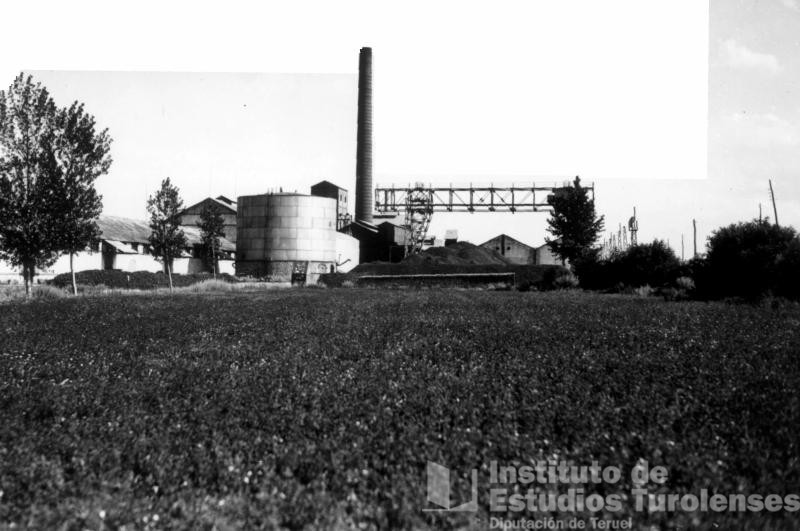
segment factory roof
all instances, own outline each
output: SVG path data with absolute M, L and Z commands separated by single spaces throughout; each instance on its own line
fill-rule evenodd
M 507 241 L 515 242 L 516 243 L 527 247 L 534 248 L 534 247 L 517 239 L 510 236 L 506 234 L 501 234 L 492 238 L 481 244 L 481 246 L 486 246 L 494 242 L 503 238 Z
M 215 198 L 208 197 L 198 202 L 183 209 L 179 214 L 182 215 L 193 209 L 195 209 L 203 205 L 204 203 L 211 202 L 218 206 L 231 212 L 236 213 L 237 209 L 237 203 L 224 196 L 219 196 Z
M 337 189 L 347 191 L 347 189 L 340 186 L 327 180 L 323 180 L 311 186 L 312 192 L 313 193 L 314 188 L 323 187 L 335 188 Z
M 115 216 L 102 215 L 98 218 L 97 223 L 101 233 L 100 237 L 104 240 L 117 242 L 148 243 L 151 232 L 150 226 L 147 221 Z M 188 246 L 196 245 L 201 243 L 201 232 L 198 227 L 188 226 L 181 226 L 186 236 Z M 235 251 L 235 244 L 224 238 L 220 238 L 221 249 L 225 251 Z

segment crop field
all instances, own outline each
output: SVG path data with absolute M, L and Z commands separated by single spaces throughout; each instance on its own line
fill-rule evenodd
M 449 290 L 292 289 L 274 292 L 86 297 L 0 304 L 0 528 L 79 529 L 384 529 L 489 528 L 493 517 L 564 521 L 576 517 L 625 521 L 640 529 L 792 529 L 800 526 L 800 511 L 642 511 L 635 509 L 630 471 L 645 461 L 669 471 L 665 482 L 648 484 L 648 493 L 778 495 L 800 494 L 800 308 L 796 305 L 755 306 L 680 302 L 568 292 L 534 293 Z M 516 467 L 547 459 L 581 465 L 616 466 L 624 472 L 618 482 L 582 485 L 586 494 L 622 494 L 621 508 L 596 510 L 493 512 L 486 480 L 493 462 Z M 431 512 L 425 489 L 428 460 L 450 467 L 454 505 L 470 499 L 470 471 L 479 469 L 477 512 Z M 565 493 L 567 484 L 537 484 L 543 492 Z

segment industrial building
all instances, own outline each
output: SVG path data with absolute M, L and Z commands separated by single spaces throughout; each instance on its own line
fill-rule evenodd
M 538 247 L 533 247 L 505 234 L 500 234 L 481 244 L 480 247 L 497 252 L 503 256 L 511 263 L 521 265 L 558 265 L 562 263 L 552 252 L 546 243 Z
M 158 272 L 164 271 L 164 265 L 151 254 L 149 239 L 151 230 L 147 221 L 114 216 L 101 215 L 97 220 L 100 236 L 83 251 L 76 253 L 73 258 L 74 271 L 95 270 L 117 270 L 129 272 L 141 271 Z M 180 257 L 174 259 L 172 269 L 175 274 L 193 274 L 207 271 L 206 263 L 201 254 L 201 232 L 196 226 L 181 226 L 188 242 Z M 234 274 L 234 258 L 235 244 L 226 238 L 220 238 L 220 258 L 218 262 L 219 273 Z M 70 255 L 62 255 L 52 266 L 44 270 L 37 270 L 37 275 L 42 280 L 70 271 Z M 21 273 L 16 269 L 0 262 L 0 282 L 9 283 L 17 283 L 21 281 Z
M 345 231 L 359 242 L 359 259 L 360 263 L 377 261 L 392 262 L 398 262 L 404 259 L 409 236 L 407 228 L 388 221 L 383 222 L 377 225 L 356 221 L 345 227 Z
M 348 195 L 347 190 L 336 185 L 328 181 L 322 181 L 310 187 L 312 196 L 333 198 L 336 202 L 336 230 L 340 230 L 351 222 L 351 217 L 348 211 Z
M 504 257 L 510 262 L 516 264 L 536 264 L 536 249 L 505 234 L 501 234 L 481 244 L 479 246 L 496 252 Z
M 237 226 L 236 202 L 224 196 L 219 196 L 215 198 L 209 197 L 184 209 L 179 213 L 180 223 L 184 228 L 189 227 L 197 227 L 203 211 L 208 205 L 212 205 L 217 208 L 223 220 L 225 239 L 235 244 L 237 233 L 236 224 Z

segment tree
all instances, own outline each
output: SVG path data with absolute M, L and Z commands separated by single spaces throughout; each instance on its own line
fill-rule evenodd
M 106 131 L 95 133 L 93 117 L 85 113 L 82 104 L 74 103 L 69 108 L 58 109 L 45 87 L 20 73 L 8 90 L 0 93 L 0 258 L 21 267 L 27 294 L 37 269 L 51 265 L 61 252 L 69 252 L 72 271 L 72 254 L 84 248 L 97 234 L 96 220 L 103 206 L 94 188 L 94 182 L 98 176 L 107 173 L 111 163 L 109 152 L 111 141 Z M 77 291 L 73 271 L 73 292 Z
M 792 227 L 774 225 L 768 219 L 732 224 L 718 229 L 708 238 L 707 253 L 702 274 L 694 280 L 705 295 L 711 297 L 741 297 L 749 299 L 756 299 L 770 292 L 776 295 L 798 296 L 792 282 L 800 273 L 797 268 L 800 263 L 798 236 Z
M 60 220 L 57 231 L 58 249 L 62 252 L 69 254 L 73 293 L 77 295 L 77 290 L 73 261 L 74 254 L 82 250 L 100 235 L 95 221 L 102 211 L 102 202 L 94 187 L 94 182 L 99 176 L 107 173 L 112 161 L 109 155 L 111 141 L 106 130 L 96 133 L 94 117 L 85 113 L 83 105 L 75 102 L 68 108 L 59 110 L 56 115 L 56 125 L 52 152 L 55 164 L 54 169 L 58 176 L 56 182 L 58 187 L 56 211 Z
M 163 263 L 169 279 L 170 291 L 173 291 L 172 272 L 172 266 L 174 258 L 178 257 L 186 245 L 186 237 L 179 224 L 179 215 L 184 204 L 180 198 L 178 188 L 172 185 L 168 177 L 162 181 L 160 189 L 148 198 L 147 209 L 150 216 L 150 222 L 151 234 L 149 239 L 153 255 Z
M 627 286 L 636 287 L 648 285 L 652 287 L 665 287 L 673 284 L 680 274 L 680 261 L 672 249 L 662 240 L 655 239 L 652 243 L 639 244 L 631 246 L 610 260 L 614 263 L 618 277 L 615 283 L 621 283 Z
M 548 231 L 554 238 L 546 238 L 546 242 L 554 254 L 563 261 L 569 261 L 573 263 L 577 260 L 587 257 L 596 251 L 593 247 L 604 227 L 604 216 L 597 217 L 595 211 L 594 200 L 589 198 L 588 189 L 581 186 L 579 177 L 576 177 L 572 186 L 567 186 L 557 190 L 554 194 L 548 197 L 548 203 L 554 207 L 548 220 Z
M 7 91 L 0 91 L 0 258 L 15 266 L 21 267 L 26 293 L 29 294 L 36 268 L 44 268 L 54 263 L 58 256 L 57 228 L 56 217 L 58 199 L 56 183 L 57 174 L 54 170 L 56 163 L 52 151 L 57 109 L 47 90 L 39 83 L 34 84 L 30 75 L 26 79 L 21 73 L 14 81 Z
M 220 245 L 220 238 L 224 236 L 224 220 L 218 207 L 213 203 L 207 203 L 201 211 L 200 218 L 198 225 L 201 231 L 201 237 L 203 254 L 207 259 L 212 271 L 214 278 L 216 278 Z

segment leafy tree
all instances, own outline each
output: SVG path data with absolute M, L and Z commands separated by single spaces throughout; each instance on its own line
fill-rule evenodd
M 58 257 L 58 229 L 55 215 L 58 211 L 56 163 L 52 151 L 57 108 L 45 87 L 20 73 L 7 91 L 0 91 L 0 258 L 15 266 L 21 267 L 26 293 L 29 295 L 36 269 L 50 266 Z
M 652 243 L 635 245 L 631 246 L 620 254 L 615 261 L 617 265 L 620 282 L 627 286 L 636 287 L 647 285 L 654 287 L 663 287 L 672 284 L 680 274 L 680 261 L 671 248 L 662 240 L 655 239 Z
M 95 221 L 102 211 L 102 202 L 94 187 L 94 182 L 99 176 L 107 173 L 112 161 L 109 155 L 111 141 L 106 130 L 96 133 L 94 118 L 85 112 L 82 104 L 75 102 L 68 108 L 59 110 L 56 115 L 56 127 L 53 141 L 52 152 L 55 164 L 53 169 L 58 176 L 57 184 L 58 242 L 58 250 L 69 254 L 73 293 L 77 294 L 73 261 L 74 254 L 82 250 L 100 235 Z
M 572 186 L 567 186 L 558 190 L 552 195 L 548 197 L 548 201 L 553 207 L 548 223 L 548 231 L 554 238 L 546 238 L 546 242 L 554 254 L 564 261 L 574 262 L 596 252 L 593 247 L 604 227 L 604 216 L 597 217 L 593 199 L 589 198 L 588 189 L 580 186 L 580 178 L 576 177 Z
M 211 268 L 215 279 L 218 267 L 218 259 L 220 248 L 220 238 L 224 236 L 224 221 L 220 209 L 213 203 L 208 202 L 204 207 L 201 212 L 198 226 L 201 231 L 201 237 L 203 252 Z
M 172 185 L 168 177 L 162 181 L 160 189 L 148 198 L 147 209 L 150 216 L 150 222 L 151 234 L 149 239 L 153 255 L 163 263 L 169 279 L 170 291 L 173 291 L 172 272 L 173 259 L 179 256 L 181 252 L 186 246 L 186 237 L 179 224 L 180 220 L 179 215 L 183 206 L 183 202 L 180 198 L 178 188 Z
M 699 289 L 708 297 L 741 297 L 753 299 L 771 292 L 777 295 L 796 296 L 796 285 L 793 279 L 800 275 L 798 253 L 800 246 L 797 241 L 798 236 L 792 227 L 780 227 L 765 219 L 729 225 L 716 230 L 709 237 L 703 275 L 695 280 Z
M 109 152 L 111 141 L 106 130 L 96 133 L 93 117 L 85 113 L 82 104 L 74 103 L 68 108 L 58 109 L 45 87 L 20 73 L 8 90 L 0 92 L 0 221 L 0 258 L 16 266 L 21 266 L 27 294 L 37 269 L 53 264 L 61 252 L 69 252 L 72 271 L 72 254 L 81 250 L 97 235 L 96 219 L 102 208 L 100 197 L 93 188 L 95 179 L 108 171 L 111 163 Z

